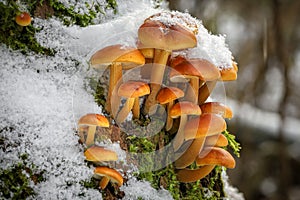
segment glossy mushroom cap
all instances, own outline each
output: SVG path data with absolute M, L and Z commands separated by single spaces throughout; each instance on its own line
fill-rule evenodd
M 150 93 L 150 88 L 148 84 L 144 82 L 138 81 L 128 81 L 128 82 L 121 84 L 118 90 L 118 96 L 119 96 L 127 98 L 133 98 L 140 97 L 146 95 Z
M 177 50 L 195 47 L 197 44 L 197 40 L 195 34 L 197 31 L 197 25 L 196 21 L 189 16 L 179 12 L 169 12 L 165 12 L 159 13 L 149 17 L 144 22 L 139 28 L 138 33 L 139 41 L 149 48 L 163 49 L 172 51 L 173 50 Z
M 87 161 L 96 162 L 100 162 L 115 161 L 119 158 L 118 157 L 116 153 L 114 151 L 103 148 L 104 147 L 96 146 L 94 145 L 87 149 L 84 153 L 85 156 Z
M 18 25 L 22 26 L 26 26 L 30 25 L 31 21 L 31 19 L 30 14 L 26 12 L 22 12 L 21 14 L 16 15 L 15 20 Z
M 198 166 L 207 165 L 218 165 L 223 166 L 227 168 L 235 168 L 235 160 L 229 152 L 221 148 L 217 147 L 207 147 L 203 149 L 196 159 L 196 163 Z
M 123 65 L 123 69 L 129 69 L 136 66 L 145 64 L 145 59 L 141 52 L 137 49 L 133 47 L 123 46 L 119 44 L 115 45 L 111 45 L 99 50 L 93 54 L 90 60 L 91 66 L 97 69 L 104 69 L 109 65 L 112 63 L 122 63 Z
M 83 125 L 92 126 L 109 127 L 109 122 L 107 118 L 105 116 L 98 114 L 88 113 L 90 114 L 87 114 L 83 116 L 79 119 L 78 124 L 79 126 Z
M 214 169 L 215 165 L 207 165 L 197 169 L 182 169 L 177 171 L 177 177 L 178 181 L 186 183 L 194 182 L 201 179 L 205 177 Z
M 187 122 L 184 132 L 185 136 L 185 140 L 204 137 L 214 135 L 222 132 L 226 130 L 227 127 L 226 122 L 221 116 L 214 114 L 209 113 L 205 113 L 198 117 L 194 118 Z
M 222 134 L 219 134 L 215 135 L 206 137 L 205 144 L 205 146 L 211 146 L 222 147 L 226 147 L 228 145 L 228 141 L 226 137 Z
M 162 88 L 157 95 L 157 99 L 160 104 L 166 104 L 170 102 L 180 98 L 184 96 L 184 92 L 180 89 L 175 87 L 164 87 L 166 88 Z
M 188 101 L 177 102 L 171 109 L 170 112 L 170 116 L 173 118 L 177 118 L 183 115 L 201 115 L 201 110 L 199 106 L 198 105 Z
M 171 65 L 172 69 L 170 73 L 170 80 L 173 82 L 184 82 L 185 78 L 198 77 L 200 80 L 205 81 L 209 81 L 216 80 L 220 78 L 220 73 L 218 68 L 210 62 L 208 60 L 202 59 L 187 59 L 189 60 L 179 62 L 179 64 L 172 66 Z
M 213 113 L 218 114 L 225 118 L 229 118 L 229 119 L 233 117 L 233 113 L 231 109 L 227 106 L 222 103 L 218 102 L 208 102 L 200 105 L 200 107 L 203 113 Z
M 94 173 L 97 176 L 101 176 L 110 181 L 117 184 L 118 186 L 122 186 L 123 182 L 123 178 L 121 174 L 117 171 L 114 169 L 107 167 L 103 166 L 99 166 L 95 168 Z M 100 186 L 103 190 L 105 188 L 108 182 L 102 183 L 100 181 Z
M 238 70 L 237 63 L 233 62 L 232 67 L 230 68 L 224 68 L 220 70 L 221 76 L 221 80 L 224 81 L 232 81 L 237 79 L 237 74 Z

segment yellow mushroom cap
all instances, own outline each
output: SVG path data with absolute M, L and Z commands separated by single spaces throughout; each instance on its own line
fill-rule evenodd
M 102 147 L 94 145 L 95 146 L 92 146 L 85 151 L 84 154 L 86 158 L 86 160 L 93 162 L 99 162 L 114 161 L 118 160 L 118 156 L 117 155 L 114 151 L 106 149 Z
M 170 102 L 180 98 L 184 96 L 184 92 L 180 89 L 175 87 L 164 87 L 166 88 L 162 88 L 157 95 L 157 101 L 161 104 L 166 104 Z
M 100 176 L 106 177 L 110 179 L 111 182 L 116 183 L 117 183 L 118 186 L 121 186 L 123 183 L 123 178 L 121 174 L 117 171 L 114 169 L 107 167 L 103 166 L 99 166 L 95 168 L 94 173 L 95 175 Z
M 187 60 L 179 62 L 179 64 L 178 65 L 175 61 L 176 66 L 172 66 L 171 65 L 172 69 L 170 73 L 170 80 L 173 82 L 184 82 L 183 80 L 186 78 L 198 77 L 201 80 L 206 81 L 210 81 L 219 79 L 220 75 L 219 69 L 213 64 L 207 60 L 203 59 L 187 59 Z
M 192 119 L 188 121 L 185 127 L 184 133 L 185 135 L 185 140 L 204 137 L 214 135 L 222 132 L 226 130 L 227 127 L 226 122 L 221 116 L 214 114 L 209 113 L 205 113 L 198 117 Z
M 196 158 L 196 163 L 198 166 L 207 165 L 218 165 L 223 166 L 227 168 L 234 168 L 235 166 L 235 160 L 229 152 L 221 148 L 217 147 L 205 147 Z
M 201 115 L 201 110 L 199 106 L 198 105 L 188 101 L 181 101 L 183 102 L 179 102 L 174 105 L 173 106 L 170 111 L 170 116 L 173 118 L 177 118 L 181 116 L 182 115 Z
M 200 106 L 200 107 L 203 113 L 213 113 L 218 114 L 223 116 L 221 117 L 227 118 L 231 118 L 233 117 L 233 113 L 231 109 L 227 106 L 222 103 L 218 102 L 207 102 L 201 105 Z
M 21 14 L 16 15 L 15 20 L 18 25 L 22 26 L 26 26 L 30 25 L 31 21 L 31 19 L 30 14 L 26 12 L 22 12 Z
M 148 84 L 144 82 L 138 81 L 128 81 L 128 82 L 121 84 L 118 90 L 118 96 L 129 98 L 133 98 L 140 97 L 146 95 L 150 93 L 150 88 Z
M 90 125 L 104 127 L 109 127 L 109 123 L 108 119 L 104 116 L 99 114 L 90 113 L 88 114 L 87 114 L 83 116 L 79 119 L 78 124 L 79 126 L 84 125 L 85 125 L 92 126 Z
M 123 46 L 119 44 L 115 45 L 113 45 L 105 47 L 104 48 L 99 50 L 93 54 L 90 60 L 92 67 L 99 69 L 104 69 L 109 65 L 113 63 L 122 63 L 124 69 L 129 69 L 136 66 L 145 64 L 145 59 L 141 52 L 137 49 L 133 47 Z
M 224 81 L 232 81 L 237 79 L 237 75 L 238 69 L 236 61 L 235 63 L 234 61 L 231 68 L 223 68 L 220 70 L 221 76 L 221 80 Z

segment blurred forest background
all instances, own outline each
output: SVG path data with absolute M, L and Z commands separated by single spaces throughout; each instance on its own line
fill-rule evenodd
M 226 103 L 234 109 L 235 118 L 229 121 L 229 130 L 236 135 L 238 140 L 242 145 L 241 158 L 237 159 L 238 163 L 236 169 L 227 171 L 230 175 L 232 184 L 238 187 L 244 194 L 246 199 L 253 200 L 263 199 L 267 200 L 300 200 L 300 94 L 299 90 L 300 82 L 300 0 L 294 0 L 176 0 L 169 0 L 170 8 L 176 10 L 182 11 L 186 10 L 194 16 L 202 20 L 205 27 L 213 33 L 226 35 L 227 43 L 239 66 L 238 81 L 225 83 L 227 99 Z

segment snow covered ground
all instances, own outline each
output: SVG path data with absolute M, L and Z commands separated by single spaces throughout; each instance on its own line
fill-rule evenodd
M 87 82 L 86 77 L 98 76 L 95 71 L 89 68 L 88 61 L 93 52 L 109 44 L 118 43 L 135 45 L 135 40 L 137 36 L 137 30 L 145 18 L 160 11 L 152 8 L 148 1 L 133 0 L 124 2 L 120 0 L 118 18 L 111 20 L 107 19 L 107 23 L 81 28 L 76 26 L 66 27 L 58 20 L 53 18 L 48 20 L 34 19 L 34 27 L 44 27 L 42 31 L 35 36 L 43 46 L 54 48 L 57 52 L 55 56 L 51 57 L 32 54 L 26 56 L 16 51 L 12 51 L 2 44 L 0 48 L 0 131 L 0 135 L 4 142 L 5 149 L 0 149 L 0 165 L 2 169 L 8 169 L 20 161 L 20 155 L 28 154 L 28 162 L 33 163 L 39 171 L 45 170 L 45 181 L 38 184 L 30 183 L 37 194 L 36 199 L 78 199 L 80 194 L 89 199 L 100 199 L 100 193 L 96 190 L 84 188 L 79 181 L 87 180 L 92 176 L 93 170 L 85 165 L 83 153 L 83 148 L 78 142 L 78 138 L 75 132 L 78 118 L 87 113 L 101 113 L 101 108 L 96 105 L 90 90 L 86 88 Z M 172 199 L 171 195 L 165 190 L 156 191 L 147 183 L 133 179 L 121 188 L 125 193 L 125 199 L 135 199 L 139 197 L 146 199 Z M 204 52 L 203 56 L 216 62 L 226 62 L 231 59 L 231 53 L 227 52 L 225 59 L 222 52 L 227 49 L 222 36 L 211 36 L 203 26 L 201 30 L 209 40 L 202 40 L 219 45 L 219 50 L 213 52 L 200 48 L 199 52 Z M 205 43 L 202 48 L 210 48 L 209 43 Z

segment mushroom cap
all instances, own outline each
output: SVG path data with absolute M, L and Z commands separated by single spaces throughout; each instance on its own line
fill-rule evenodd
M 109 123 L 108 119 L 104 116 L 99 114 L 90 113 L 88 114 L 87 114 L 83 116 L 79 119 L 78 124 L 79 126 L 84 125 L 92 126 L 109 127 Z
M 117 171 L 114 169 L 107 167 L 103 166 L 99 166 L 95 168 L 94 173 L 95 175 L 100 176 L 105 176 L 109 178 L 111 182 L 116 183 L 117 183 L 119 187 L 120 186 L 123 184 L 123 178 L 121 174 Z
M 217 147 L 205 147 L 196 158 L 196 163 L 198 166 L 203 165 L 218 165 L 223 166 L 227 168 L 235 168 L 235 160 L 229 152 L 221 148 Z
M 120 45 L 122 44 L 115 44 L 117 45 L 113 45 L 105 47 L 104 48 L 99 50 L 93 54 L 90 60 L 90 64 L 91 64 L 93 68 L 100 69 L 104 69 L 109 65 L 113 63 L 122 63 L 124 69 L 128 69 L 132 68 L 136 66 L 145 64 L 145 59 L 141 52 L 137 49 L 133 47 L 125 46 Z
M 93 162 L 101 162 L 112 161 L 116 161 L 118 158 L 117 154 L 114 151 L 106 149 L 102 147 L 94 145 L 95 146 L 92 146 L 85 151 L 84 154 L 86 158 L 86 160 Z
M 139 27 L 138 32 L 138 36 L 140 41 L 146 46 L 150 48 L 162 49 L 167 50 L 177 50 L 195 47 L 197 44 L 197 40 L 195 34 L 197 31 L 198 25 L 192 20 L 186 19 L 187 15 L 180 14 L 179 12 L 166 12 L 159 13 L 151 16 L 145 20 L 143 24 Z
M 166 104 L 170 102 L 180 98 L 184 96 L 184 92 L 180 89 L 175 87 L 166 87 L 161 89 L 157 95 L 157 101 L 161 104 Z
M 228 139 L 222 134 L 219 134 L 215 135 L 206 137 L 205 144 L 205 146 L 210 146 L 225 147 L 228 145 Z
M 203 178 L 206 176 L 214 169 L 215 165 L 207 165 L 197 169 L 182 169 L 177 171 L 177 177 L 178 181 L 186 183 L 194 182 Z
M 30 25 L 31 21 L 31 17 L 29 13 L 27 12 L 23 12 L 20 14 L 16 15 L 15 20 L 18 25 L 22 26 L 26 26 Z
M 169 66 L 173 66 L 173 67 L 181 63 L 182 62 L 187 60 L 186 57 L 185 57 L 182 55 L 178 55 L 172 58 L 170 58 L 169 62 Z
M 198 105 L 188 101 L 181 101 L 183 102 L 179 102 L 172 106 L 172 108 L 170 110 L 170 116 L 173 118 L 177 118 L 181 116 L 182 115 L 201 115 L 201 110 L 199 106 Z
M 148 84 L 144 82 L 140 81 L 129 81 L 120 85 L 120 86 L 118 90 L 118 96 L 124 97 L 127 98 L 133 98 L 140 97 L 146 95 L 150 93 L 150 88 Z
M 200 138 L 213 135 L 218 134 L 226 130 L 227 127 L 226 122 L 221 116 L 215 114 L 209 113 L 205 113 L 198 117 L 192 119 L 188 121 L 186 125 L 184 130 L 185 140 L 193 139 L 196 138 Z
M 220 78 L 220 73 L 218 68 L 213 64 L 207 60 L 203 59 L 187 59 L 189 60 L 178 62 L 180 63 L 174 66 L 171 66 L 172 68 L 170 72 L 170 80 L 173 82 L 186 82 L 185 79 L 188 78 L 197 77 L 201 80 L 205 81 L 209 81 L 216 80 Z
M 203 113 L 213 113 L 218 114 L 225 118 L 231 118 L 233 117 L 233 113 L 231 109 L 227 106 L 222 103 L 218 102 L 207 102 L 203 104 L 199 106 L 200 107 Z
M 232 81 L 237 79 L 237 71 L 233 68 L 228 68 L 230 69 L 223 68 L 225 69 L 220 70 L 221 76 L 221 80 L 224 81 Z

